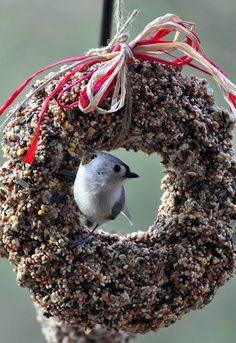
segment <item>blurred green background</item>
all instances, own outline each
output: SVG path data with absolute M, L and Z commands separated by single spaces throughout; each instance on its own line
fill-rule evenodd
M 102 0 L 19 0 L 0 0 L 0 99 L 0 105 L 14 89 L 30 74 L 44 66 L 63 58 L 82 54 L 91 48 L 97 47 L 99 38 Z M 235 27 L 236 1 L 232 0 L 133 0 L 125 0 L 125 17 L 135 8 L 139 8 L 141 12 L 130 30 L 131 37 L 137 35 L 147 23 L 155 18 L 168 12 L 175 13 L 183 19 L 195 22 L 206 53 L 230 75 L 232 81 L 236 81 L 235 57 L 236 53 L 236 40 Z M 137 335 L 137 343 L 214 343 L 235 343 L 236 331 L 235 323 L 236 313 L 236 302 L 235 298 L 236 280 L 231 280 L 225 287 L 218 292 L 211 304 L 201 311 L 192 312 L 180 321 L 168 328 L 145 335 Z M 12 266 L 2 259 L 0 265 L 0 343 L 41 343 L 45 342 L 40 332 L 40 327 L 36 321 L 33 307 L 28 292 L 16 286 L 15 277 Z M 152 222 L 160 202 L 160 182 L 162 174 L 158 156 L 148 157 L 141 153 L 135 154 L 130 152 L 118 151 L 117 155 L 127 162 L 141 177 L 127 184 L 127 202 L 133 217 L 135 230 L 147 228 Z M 108 226 L 115 229 L 122 227 L 130 229 L 123 218 L 119 218 L 116 222 Z M 211 83 L 214 87 L 218 104 L 226 106 L 215 84 Z

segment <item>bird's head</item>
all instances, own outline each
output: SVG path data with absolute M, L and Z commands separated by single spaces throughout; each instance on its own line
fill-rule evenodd
M 87 174 L 90 179 L 97 182 L 101 182 L 109 184 L 114 184 L 121 183 L 128 179 L 136 178 L 140 176 L 130 170 L 129 166 L 122 161 L 118 158 L 108 153 L 100 151 L 94 151 L 93 153 L 89 153 L 82 157 L 80 168 L 84 168 L 84 172 Z

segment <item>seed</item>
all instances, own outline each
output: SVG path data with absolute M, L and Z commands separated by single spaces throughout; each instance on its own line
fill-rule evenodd
M 109 115 L 106 115 L 105 119 L 108 125 L 111 123 L 112 119 L 113 118 Z
M 178 216 L 178 222 L 179 224 L 183 224 L 184 222 L 184 218 L 186 215 L 186 213 L 185 212 L 181 212 Z
M 76 147 L 77 146 L 73 143 L 69 143 L 69 148 L 71 149 L 75 149 Z
M 27 170 L 26 170 L 24 171 L 23 172 L 23 176 L 29 176 L 30 174 L 31 173 Z
M 43 215 L 45 214 L 45 210 L 44 209 L 40 209 L 39 211 L 38 209 L 38 215 L 42 216 Z
M 25 149 L 23 148 L 19 148 L 17 151 L 17 156 L 21 156 L 25 154 Z
M 189 171 L 188 173 L 187 171 L 187 175 L 194 177 L 197 176 L 197 173 L 193 171 Z
M 89 127 L 88 131 L 88 135 L 91 136 L 93 136 L 96 130 L 94 128 L 90 127 Z

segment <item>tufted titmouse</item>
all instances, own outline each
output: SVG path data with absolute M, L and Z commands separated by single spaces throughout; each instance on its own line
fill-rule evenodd
M 127 179 L 140 177 L 135 173 L 131 172 L 129 167 L 118 158 L 110 154 L 100 151 L 96 151 L 92 153 L 88 153 L 82 158 L 76 177 L 74 185 L 74 194 L 75 200 L 80 210 L 85 225 L 92 229 L 89 234 L 78 241 L 76 241 L 74 245 L 78 245 L 83 244 L 88 241 L 91 234 L 99 226 L 104 223 L 114 219 L 121 213 L 125 216 L 132 226 L 130 214 L 125 202 L 125 191 L 122 183 Z

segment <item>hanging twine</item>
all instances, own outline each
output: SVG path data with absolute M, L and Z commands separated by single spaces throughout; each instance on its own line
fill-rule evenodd
M 124 19 L 123 14 L 123 1 L 121 0 L 117 0 L 115 4 L 114 20 L 116 24 L 116 32 L 119 32 L 121 30 L 123 23 Z
M 61 77 L 54 90 L 48 95 L 43 104 L 38 119 L 38 123 L 34 138 L 24 159 L 24 163 L 32 163 L 37 149 L 37 144 L 40 134 L 40 128 L 45 113 L 51 100 L 55 99 L 61 108 L 79 109 L 85 113 L 94 112 L 103 114 L 116 112 L 124 107 L 127 91 L 127 68 L 133 63 L 135 59 L 142 61 L 151 61 L 174 66 L 183 66 L 187 65 L 197 69 L 213 77 L 220 88 L 225 99 L 236 116 L 236 87 L 225 75 L 223 71 L 206 56 L 202 49 L 200 41 L 195 31 L 195 26 L 192 22 L 183 21 L 177 16 L 173 14 L 167 14 L 156 19 L 147 25 L 141 33 L 133 40 L 129 44 L 125 43 L 117 43 L 117 39 L 124 31 L 129 24 L 137 14 L 135 10 L 129 19 L 128 24 L 126 22 L 108 46 L 103 49 L 90 51 L 88 55 L 61 60 L 42 69 L 30 76 L 9 98 L 0 109 L 0 115 L 6 110 L 29 83 L 35 77 L 39 74 L 56 66 L 66 63 L 73 63 L 50 77 L 26 97 L 24 101 L 19 104 L 0 127 L 2 129 L 10 119 L 32 96 L 42 89 L 53 80 Z M 65 104 L 62 99 L 64 94 L 69 91 L 74 87 L 80 85 L 85 79 L 87 84 L 79 91 L 78 100 L 70 104 Z M 102 104 L 109 94 L 111 100 L 108 109 L 103 108 Z M 82 72 L 83 76 L 75 81 L 68 83 L 77 72 Z M 181 52 L 181 57 L 176 56 L 176 52 Z M 170 33 L 174 33 L 174 38 L 170 38 Z M 198 62 L 201 66 L 193 64 L 194 61 Z

